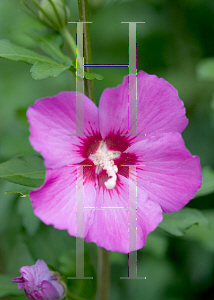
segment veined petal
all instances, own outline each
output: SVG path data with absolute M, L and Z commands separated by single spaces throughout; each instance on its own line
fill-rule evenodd
M 61 298 L 65 292 L 63 285 L 59 282 L 57 281 L 59 280 L 51 280 L 51 282 L 52 286 L 56 289 L 60 297 Z
M 129 179 L 119 175 L 118 182 L 116 188 L 110 191 L 104 188 L 98 191 L 96 202 L 96 210 L 94 210 L 93 221 L 85 239 L 88 242 L 95 242 L 98 246 L 103 247 L 108 250 L 126 253 L 142 248 L 146 241 L 146 235 L 157 227 L 157 226 L 162 220 L 162 211 L 160 207 L 157 203 L 148 200 L 147 195 L 144 191 L 139 191 L 137 194 L 137 204 L 136 202 L 137 209 L 136 213 L 137 221 L 134 222 L 134 227 L 137 228 L 137 244 L 132 246 L 133 248 L 129 249 L 129 221 L 133 226 L 133 221 L 129 220 L 129 192 L 128 193 Z M 131 201 L 136 201 L 136 198 L 130 200 Z
M 142 71 L 137 74 L 137 134 L 146 134 L 147 137 L 159 133 L 164 133 L 176 131 L 180 133 L 184 130 L 188 123 L 188 121 L 185 115 L 185 109 L 182 101 L 179 99 L 177 90 L 165 80 L 154 75 L 150 75 Z M 125 76 L 123 83 L 115 88 L 109 88 L 105 90 L 101 96 L 99 107 L 99 119 L 100 131 L 103 139 L 108 139 L 108 136 L 126 134 L 128 134 L 128 130 L 132 128 L 136 120 L 136 116 L 129 116 L 129 101 L 128 94 L 132 93 L 132 87 L 128 85 L 129 76 Z M 136 142 L 145 138 L 144 136 L 133 137 L 127 136 L 126 138 L 130 144 L 134 141 Z
M 69 164 L 76 164 L 82 161 L 87 157 L 88 153 L 85 153 L 84 145 L 84 141 L 88 139 L 93 139 L 92 143 L 96 143 L 96 136 L 99 136 L 98 121 L 98 109 L 90 99 L 78 93 L 78 96 L 84 97 L 84 110 L 82 114 L 84 117 L 84 133 L 91 136 L 85 137 L 69 136 L 69 134 L 76 134 L 80 128 L 76 130 L 76 92 L 62 92 L 55 96 L 37 100 L 34 105 L 29 107 L 27 114 L 28 120 L 30 124 L 30 142 L 36 151 L 40 152 L 44 159 L 44 163 L 47 168 L 57 168 L 65 166 Z M 80 124 L 81 120 L 77 119 L 77 124 Z
M 40 288 L 32 293 L 32 296 L 35 297 L 36 300 L 53 300 L 61 298 L 57 290 L 56 289 L 49 281 L 43 280 L 40 286 L 41 288 L 40 290 Z
M 192 156 L 190 152 L 186 149 L 183 139 L 179 133 L 174 132 L 174 133 L 161 134 L 144 140 L 134 144 L 124 152 L 126 153 L 133 154 L 137 157 L 137 164 L 142 166 L 137 167 L 137 186 L 147 193 L 152 201 L 159 203 L 164 212 L 171 212 L 179 210 L 193 198 L 196 192 L 200 187 L 202 182 L 200 162 L 198 156 Z
M 46 264 L 43 260 L 39 259 L 40 260 L 37 260 L 36 264 L 31 266 L 25 266 L 20 268 L 20 272 L 22 275 L 25 281 L 25 285 L 24 283 L 25 288 L 28 292 L 32 292 L 36 287 L 37 285 L 41 283 L 42 280 L 49 280 L 50 278 L 50 273 L 48 268 Z M 19 288 L 24 288 L 20 286 Z
M 77 221 L 76 217 L 77 209 L 77 198 L 79 194 L 77 196 L 77 191 L 84 187 L 84 195 L 87 194 L 87 197 L 84 196 L 84 206 L 90 206 L 95 204 L 96 194 L 93 181 L 89 182 L 84 186 L 82 179 L 76 166 L 69 166 L 58 169 L 47 169 L 46 177 L 44 185 L 30 192 L 30 197 L 34 210 L 35 215 L 39 217 L 45 224 L 54 226 L 56 229 L 67 230 L 70 235 L 76 236 L 77 232 Z M 87 222 L 91 223 L 91 216 L 94 212 L 88 211 L 84 216 L 84 221 L 83 225 L 84 229 L 84 235 L 86 235 L 89 227 Z

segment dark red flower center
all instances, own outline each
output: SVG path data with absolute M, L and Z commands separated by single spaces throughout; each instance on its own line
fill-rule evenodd
M 123 153 L 130 145 L 131 141 L 130 137 L 120 135 L 111 133 L 102 141 L 102 138 L 100 134 L 94 134 L 93 136 L 83 137 L 82 140 L 82 145 L 80 150 L 82 155 L 87 158 L 79 164 L 84 165 L 83 171 L 84 177 L 84 182 L 93 181 L 95 185 L 104 189 L 108 189 L 108 184 L 110 181 L 109 188 L 110 189 L 114 188 L 119 183 L 119 179 L 118 174 L 119 174 L 127 178 L 129 177 L 129 165 L 137 165 L 138 160 L 136 155 L 131 153 Z M 113 181 L 115 180 L 116 184 L 114 186 Z

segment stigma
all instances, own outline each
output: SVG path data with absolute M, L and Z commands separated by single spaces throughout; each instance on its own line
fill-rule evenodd
M 91 155 L 90 157 L 93 161 L 94 165 L 96 165 L 96 173 L 98 173 L 103 169 L 104 171 L 105 169 L 108 176 L 109 177 L 107 181 L 105 182 L 104 183 L 107 189 L 113 189 L 116 185 L 117 177 L 116 173 L 118 172 L 118 168 L 117 167 L 114 163 L 113 158 L 115 158 L 115 154 L 117 157 L 119 153 L 114 153 L 110 151 L 107 151 L 105 144 L 102 141 L 101 146 L 98 150 L 97 150 L 95 154 Z

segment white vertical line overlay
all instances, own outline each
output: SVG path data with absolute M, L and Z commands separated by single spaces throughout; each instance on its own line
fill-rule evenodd
M 76 135 L 79 136 L 84 136 L 84 77 L 83 50 L 83 23 L 78 21 L 77 26 L 77 36 L 76 65 Z
M 137 181 L 136 166 L 131 166 L 130 164 L 129 169 L 129 243 L 128 266 L 128 277 L 120 277 L 120 279 L 146 279 L 146 277 L 137 277 L 137 252 L 136 248 L 137 236 L 136 220 L 137 198 Z M 136 76 L 129 76 L 128 87 L 129 99 L 129 135 L 133 136 L 137 136 L 137 51 L 136 28 L 136 23 L 144 23 L 146 22 L 120 22 L 129 24 L 129 75 L 133 74 Z M 130 127 L 131 123 L 131 129 Z M 132 250 L 135 249 L 135 251 Z
M 144 22 L 120 22 L 123 23 L 128 23 L 129 25 L 129 65 L 128 63 L 129 69 L 129 75 L 133 74 L 134 75 L 128 77 L 128 88 L 129 110 L 129 123 L 128 129 L 129 127 L 129 131 L 128 135 L 133 136 L 137 136 L 137 83 L 137 53 L 136 24 L 139 23 L 146 23 Z M 140 134 L 138 135 L 143 135 L 144 137 L 144 134 Z
M 84 235 L 83 231 L 84 215 L 83 205 L 84 193 L 84 188 L 83 169 L 84 165 L 79 165 L 78 164 L 77 169 L 76 191 L 77 200 L 76 219 L 77 223 L 77 227 L 76 248 L 76 277 L 67 277 L 67 279 L 93 279 L 93 277 L 84 277 L 84 238 L 83 240 Z
M 136 49 L 136 23 L 130 21 L 129 26 L 129 75 L 133 74 L 136 76 L 129 76 L 128 88 L 129 92 L 129 123 L 132 126 L 129 125 L 129 133 L 132 137 L 137 135 L 136 112 L 136 108 L 137 92 L 136 85 L 137 75 L 136 77 L 137 72 L 137 68 Z
M 84 67 L 83 58 L 84 60 L 83 53 L 84 53 L 83 46 L 84 48 L 83 41 L 83 22 L 71 22 L 77 24 L 77 34 L 76 57 L 76 132 L 75 136 L 84 136 Z M 84 239 L 83 227 L 84 219 L 83 202 L 84 196 L 83 173 L 83 165 L 78 165 L 77 168 L 76 193 L 77 199 L 77 207 L 76 216 L 77 226 L 76 249 L 76 277 L 69 277 L 66 279 L 93 279 L 93 277 L 84 277 Z
M 128 277 L 120 277 L 120 279 L 146 279 L 146 277 L 137 277 L 137 252 L 136 248 L 137 240 L 137 213 L 136 215 L 137 207 L 137 174 L 136 165 L 129 165 L 129 244 L 128 265 Z

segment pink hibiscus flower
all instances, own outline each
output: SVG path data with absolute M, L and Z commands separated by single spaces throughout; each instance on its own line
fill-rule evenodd
M 77 232 L 76 212 L 77 208 L 77 192 L 76 185 L 78 178 L 77 165 L 83 165 L 84 191 L 84 197 L 83 201 L 84 211 L 83 236 L 87 242 L 94 242 L 98 245 L 112 251 L 119 251 L 125 253 L 141 248 L 145 245 L 147 234 L 154 230 L 162 220 L 162 212 L 171 212 L 179 210 L 193 198 L 196 191 L 200 188 L 202 179 L 199 160 L 198 156 L 192 156 L 185 146 L 181 133 L 188 124 L 183 103 L 179 98 L 176 89 L 163 79 L 142 71 L 137 74 L 137 136 L 129 136 L 129 129 L 136 125 L 131 124 L 133 118 L 129 119 L 128 76 L 124 78 L 123 84 L 115 88 L 108 88 L 102 94 L 98 108 L 91 100 L 84 96 L 84 132 L 87 136 L 70 136 L 76 133 L 76 92 L 63 92 L 53 97 L 37 100 L 35 104 L 28 109 L 27 114 L 30 125 L 30 141 L 35 150 L 41 153 L 44 159 L 44 163 L 47 169 L 45 183 L 40 187 L 30 193 L 30 198 L 36 215 L 46 224 L 52 224 L 55 228 L 67 230 L 70 235 L 76 236 Z M 136 166 L 137 180 L 137 197 L 133 200 L 137 202 L 136 218 L 137 233 L 136 246 L 129 250 L 129 180 L 136 179 L 129 169 L 130 165 Z

